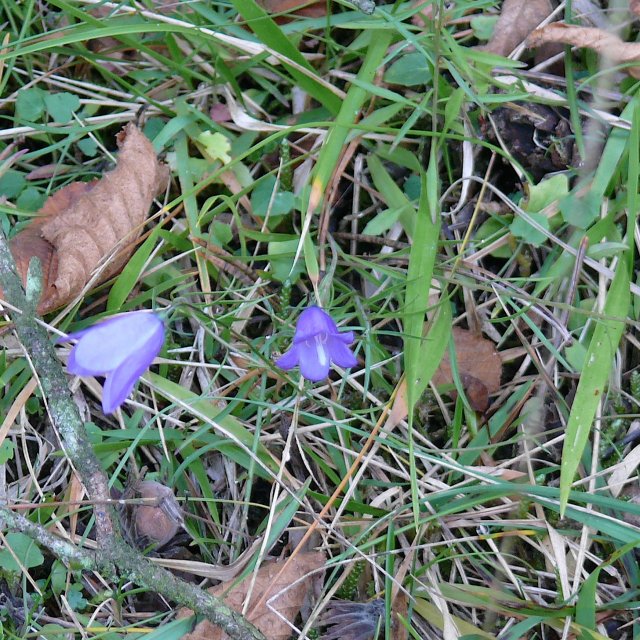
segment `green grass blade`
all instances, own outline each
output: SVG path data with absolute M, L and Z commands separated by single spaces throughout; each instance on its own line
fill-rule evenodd
M 289 38 L 284 35 L 279 27 L 271 18 L 268 13 L 253 0 L 233 0 L 233 5 L 246 22 L 248 27 L 257 35 L 261 42 L 311 72 L 315 73 L 315 71 L 294 45 Z M 341 101 L 339 97 L 328 89 L 317 82 L 311 77 L 302 73 L 292 66 L 283 63 L 298 85 L 307 92 L 335 115 L 340 109 Z
M 580 379 L 567 426 L 562 456 L 560 482 L 560 511 L 563 516 L 567 506 L 571 486 L 590 433 L 597 407 L 602 398 L 611 367 L 624 327 L 624 319 L 627 315 L 630 299 L 628 262 L 623 258 L 619 262 L 607 296 L 604 311 L 606 318 L 598 322 L 589 346 L 585 360 L 585 365 Z
M 157 226 L 129 260 L 124 268 L 116 280 L 109 293 L 107 305 L 108 312 L 116 312 L 120 310 L 133 290 L 136 284 L 144 266 L 156 245 L 160 231 L 162 230 L 162 226 Z
M 424 357 L 423 340 L 425 314 L 427 309 L 440 229 L 440 218 L 436 213 L 434 203 L 438 203 L 437 166 L 437 153 L 432 146 L 431 159 L 426 173 L 421 175 L 421 190 L 409 260 L 403 319 L 404 325 L 404 360 L 407 395 L 407 407 L 409 419 L 409 454 L 411 489 L 414 518 L 416 525 L 419 519 L 419 498 L 413 429 L 414 408 L 420 394 L 424 388 L 419 370 Z
M 342 153 L 346 138 L 355 122 L 365 101 L 370 97 L 370 92 L 366 87 L 372 83 L 375 74 L 378 70 L 391 41 L 392 33 L 383 32 L 373 39 L 368 49 L 357 76 L 358 83 L 352 83 L 349 88 L 345 99 L 337 116 L 335 125 L 330 131 L 318 157 L 313 184 L 313 192 L 317 193 L 319 203 Z
M 438 202 L 437 187 L 430 183 L 429 174 L 436 172 L 435 157 L 430 164 L 427 174 L 422 175 L 422 187 L 420 200 L 415 222 L 414 236 L 410 253 L 403 318 L 404 322 L 404 357 L 408 404 L 410 416 L 419 396 L 418 391 L 422 385 L 419 371 L 424 356 L 423 343 L 424 322 L 434 268 L 440 229 L 440 218 L 432 216 L 431 201 Z
M 342 154 L 347 137 L 358 117 L 363 104 L 370 96 L 370 92 L 364 87 L 371 84 L 375 75 L 379 68 L 392 38 L 392 34 L 388 32 L 382 32 L 371 42 L 357 76 L 362 84 L 351 83 L 336 119 L 335 124 L 329 133 L 321 149 L 316 166 L 306 216 L 294 262 L 296 262 L 304 245 L 304 240 L 310 229 L 313 214 L 323 200 L 326 189 Z
M 159 393 L 166 397 L 169 401 L 177 403 L 195 416 L 204 420 L 213 426 L 219 433 L 233 441 L 246 455 L 245 468 L 249 468 L 249 458 L 251 458 L 267 471 L 277 471 L 277 465 L 263 444 L 259 444 L 256 451 L 252 451 L 255 441 L 253 434 L 248 431 L 237 418 L 229 414 L 225 415 L 215 408 L 209 400 L 199 396 L 179 385 L 152 372 L 148 372 L 145 376 L 154 386 Z

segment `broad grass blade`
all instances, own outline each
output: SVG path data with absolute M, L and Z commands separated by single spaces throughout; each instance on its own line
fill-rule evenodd
M 560 512 L 563 516 L 567 506 L 571 486 L 589 436 L 597 407 L 601 399 L 624 327 L 624 321 L 630 304 L 629 273 L 626 259 L 620 259 L 605 302 L 604 313 L 606 317 L 598 322 L 589 346 L 585 360 L 585 365 L 578 386 L 568 422 L 562 455 L 560 481 Z

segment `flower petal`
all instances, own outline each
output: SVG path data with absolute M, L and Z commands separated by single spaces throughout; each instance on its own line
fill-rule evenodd
M 76 350 L 75 345 L 71 351 L 68 358 L 67 365 L 67 370 L 71 373 L 78 376 L 87 376 L 100 375 L 100 372 L 96 372 L 92 370 L 84 368 L 77 363 L 75 355 L 76 355 Z
M 65 336 L 57 338 L 56 344 L 67 342 L 71 340 L 78 340 L 85 334 L 93 328 L 89 326 L 89 328 L 72 333 Z
M 347 331 L 349 332 L 339 333 L 335 336 L 340 340 L 347 345 L 348 345 L 352 344 L 355 340 L 355 333 L 352 331 Z
M 280 368 L 284 370 L 288 370 L 298 365 L 299 360 L 298 347 L 299 346 L 294 344 L 292 347 L 275 361 L 275 365 Z
M 311 340 L 297 345 L 300 370 L 303 377 L 316 383 L 328 377 L 330 366 L 330 354 L 326 344 L 318 340 Z
M 358 360 L 352 352 L 342 340 L 342 333 L 341 335 L 330 337 L 327 342 L 327 345 L 332 361 L 339 366 L 345 368 L 350 368 L 355 366 L 358 364 Z
M 144 354 L 153 351 L 153 355 L 147 362 L 151 362 L 161 347 L 164 339 L 164 326 L 162 320 L 156 314 L 144 312 L 132 312 L 106 321 L 70 336 L 70 339 L 79 335 L 79 340 L 74 349 L 68 365 L 68 370 L 79 375 L 98 375 L 105 374 L 117 368 L 132 354 L 140 351 Z
M 300 315 L 297 322 L 294 340 L 295 343 L 303 342 L 319 335 L 332 335 L 338 332 L 337 326 L 329 314 L 319 307 L 312 306 L 305 309 Z
M 105 414 L 113 413 L 128 397 L 137 381 L 148 368 L 161 349 L 164 339 L 162 334 L 162 339 L 147 343 L 144 350 L 135 351 L 107 376 L 103 391 L 102 407 Z

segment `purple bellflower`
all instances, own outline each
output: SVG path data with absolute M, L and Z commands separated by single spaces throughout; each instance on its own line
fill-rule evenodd
M 357 359 L 348 346 L 354 342 L 355 336 L 353 331 L 340 333 L 336 324 L 327 312 L 316 306 L 312 306 L 307 308 L 301 313 L 297 322 L 293 343 L 290 349 L 279 358 L 275 364 L 282 369 L 287 370 L 299 365 L 302 376 L 307 379 L 316 382 L 323 380 L 328 376 L 331 362 L 345 368 L 355 367 L 358 363 Z
M 62 341 L 77 340 L 68 359 L 67 368 L 70 373 L 81 376 L 107 376 L 103 391 L 102 407 L 106 415 L 112 413 L 125 401 L 135 384 L 161 350 L 164 340 L 164 324 L 161 317 L 153 313 L 140 311 L 126 313 L 67 336 Z

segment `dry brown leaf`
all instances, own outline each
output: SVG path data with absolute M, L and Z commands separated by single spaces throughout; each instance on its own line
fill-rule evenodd
M 136 536 L 136 540 L 141 539 L 145 545 L 153 543 L 160 547 L 166 545 L 178 532 L 183 523 L 182 512 L 171 488 L 153 480 L 146 480 L 137 483 L 133 489 L 133 493 L 138 497 L 148 500 L 148 503 L 134 503 L 131 507 L 131 520 Z
M 516 470 L 504 468 L 498 468 L 489 466 L 475 465 L 467 468 L 489 475 L 501 478 L 507 481 L 516 481 L 526 476 L 526 473 Z
M 602 29 L 570 25 L 560 22 L 555 22 L 532 32 L 527 41 L 527 46 L 533 48 L 549 43 L 558 43 L 591 49 L 602 55 L 604 55 L 615 64 L 631 63 L 635 62 L 640 63 L 640 43 L 625 43 L 616 35 Z M 636 78 L 640 78 L 640 67 L 627 67 L 625 71 Z
M 97 181 L 72 183 L 56 192 L 46 201 L 34 222 L 12 239 L 11 248 L 20 276 L 25 280 L 30 259 L 35 256 L 40 259 L 43 271 L 43 291 L 38 307 L 41 314 L 61 306 L 71 300 L 81 292 L 103 260 L 109 259 L 108 266 L 100 273 L 100 283 L 114 275 L 123 267 L 135 248 L 135 241 L 141 232 L 153 198 L 167 187 L 168 168 L 158 160 L 150 142 L 135 125 L 130 124 L 116 137 L 120 151 L 116 168 Z
M 278 14 L 287 13 L 291 13 L 295 15 L 314 18 L 326 16 L 327 4 L 326 0 L 257 0 L 259 5 L 269 13 Z M 276 22 L 281 22 L 285 16 L 276 16 Z
M 399 383 L 394 401 L 388 417 L 386 427 L 390 428 L 394 427 L 407 417 L 408 413 L 408 403 L 406 378 L 403 378 Z
M 49 179 L 55 176 L 65 175 L 75 168 L 71 165 L 67 165 L 56 163 L 49 164 L 38 167 L 28 173 L 25 177 L 28 180 L 40 180 Z
M 507 56 L 526 39 L 529 34 L 545 19 L 549 16 L 552 11 L 550 0 L 504 0 L 499 18 L 496 24 L 492 38 L 482 49 L 503 56 Z
M 408 601 L 407 597 L 405 593 L 399 592 L 394 601 L 392 607 L 394 619 L 392 626 L 392 640 L 408 640 L 409 632 L 405 625 L 400 621 L 399 616 L 406 620 L 410 620 L 409 616 Z
M 454 326 L 453 333 L 458 371 L 468 399 L 471 406 L 474 410 L 484 412 L 488 406 L 488 395 L 499 390 L 502 370 L 502 362 L 493 342 L 469 331 Z M 432 380 L 435 385 L 448 385 L 453 384 L 453 380 L 449 355 L 445 354 Z
M 417 13 L 414 13 L 411 19 L 413 24 L 421 28 L 426 28 L 433 20 L 435 11 L 433 3 L 429 0 L 414 0 L 411 5 L 412 9 L 418 9 Z
M 259 569 L 251 596 L 247 617 L 269 640 L 287 640 L 291 635 L 291 627 L 270 609 L 276 610 L 282 616 L 293 623 L 318 574 L 308 575 L 325 565 L 325 556 L 318 552 L 308 552 L 299 554 L 293 558 L 286 570 L 278 577 L 282 564 L 277 562 L 266 563 Z M 229 586 L 224 583 L 209 589 L 208 592 L 217 597 L 223 598 L 224 602 L 238 612 L 242 611 L 245 597 L 254 577 L 251 575 L 224 595 Z M 199 623 L 192 632 L 183 636 L 181 640 L 227 640 L 228 636 L 219 628 L 206 620 Z M 190 616 L 194 612 L 183 608 L 178 611 L 178 618 Z M 259 608 L 252 608 L 252 604 L 264 599 L 265 604 Z M 272 602 L 268 601 L 275 596 Z M 303 580 L 297 581 L 304 576 Z

